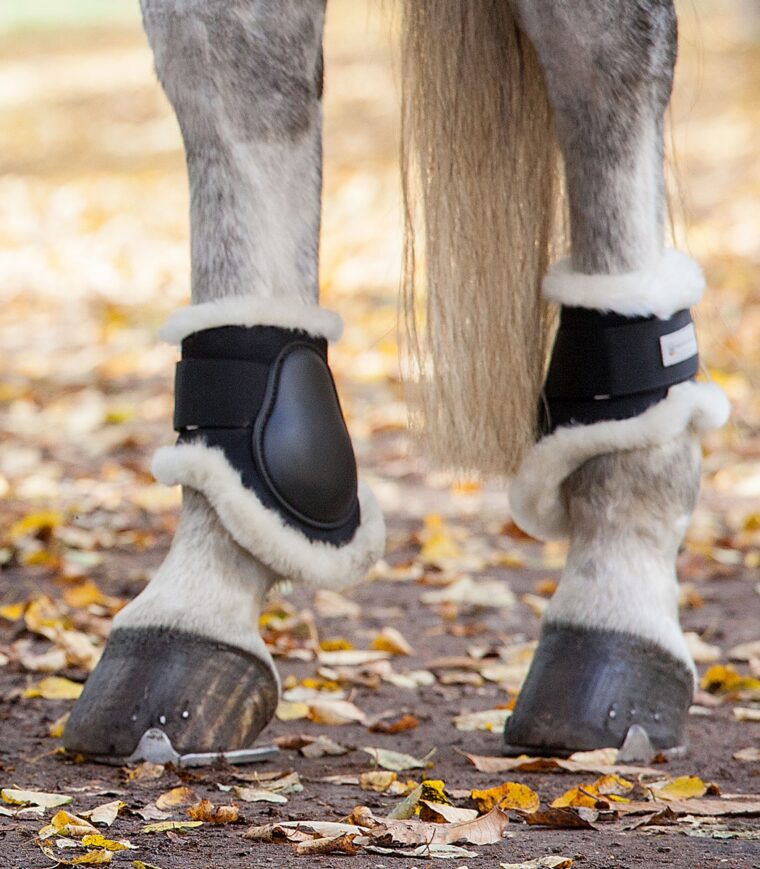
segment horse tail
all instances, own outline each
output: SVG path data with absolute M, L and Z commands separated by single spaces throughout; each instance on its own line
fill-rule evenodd
M 409 387 L 413 423 L 421 421 L 432 460 L 446 467 L 467 472 L 506 474 L 514 472 L 527 446 L 534 442 L 538 403 L 543 380 L 552 320 L 539 292 L 558 234 L 560 211 L 559 157 L 545 84 L 533 47 L 517 26 L 507 0 L 467 0 L 463 2 L 404 0 L 402 15 L 402 163 L 406 227 L 403 288 L 406 346 L 414 366 Z

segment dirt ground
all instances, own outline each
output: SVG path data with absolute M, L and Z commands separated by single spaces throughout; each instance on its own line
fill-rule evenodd
M 546 804 L 572 787 L 594 783 L 595 773 L 479 772 L 462 752 L 495 757 L 500 751 L 499 727 L 467 731 L 455 726 L 457 716 L 492 710 L 496 719 L 515 698 L 565 551 L 526 539 L 511 525 L 504 487 L 449 479 L 427 469 L 407 434 L 394 325 L 400 239 L 396 147 L 396 92 L 385 24 L 366 4 L 334 0 L 328 23 L 325 209 L 322 261 L 325 302 L 343 313 L 348 331 L 332 357 L 363 474 L 375 489 L 387 514 L 388 556 L 370 582 L 339 598 L 294 591 L 269 603 L 261 628 L 276 657 L 288 701 L 260 739 L 324 735 L 346 751 L 313 759 L 290 747 L 260 767 L 153 771 L 110 768 L 63 755 L 55 727 L 73 702 L 55 697 L 76 691 L 97 658 L 116 610 L 142 589 L 165 553 L 177 520 L 178 493 L 154 484 L 148 469 L 154 447 L 169 441 L 174 351 L 157 343 L 157 327 L 188 296 L 187 195 L 178 131 L 152 75 L 150 56 L 136 23 L 0 32 L 0 567 L 0 786 L 67 795 L 74 815 L 117 799 L 125 804 L 106 836 L 138 847 L 113 853 L 113 865 L 192 869 L 301 865 L 410 868 L 428 862 L 428 857 L 379 854 L 296 856 L 292 845 L 244 839 L 248 827 L 287 821 L 340 821 L 361 805 L 383 818 L 404 796 L 361 789 L 359 777 L 373 769 L 367 746 L 423 757 L 435 748 L 429 767 L 398 772 L 398 782 L 440 779 L 457 807 L 472 807 L 471 791 L 514 781 L 530 786 Z M 760 867 L 760 795 L 743 815 L 722 815 L 727 798 L 760 794 L 760 397 L 760 245 L 760 167 L 757 156 L 760 19 L 749 2 L 696 3 L 682 9 L 682 57 L 672 115 L 684 210 L 676 209 L 676 230 L 703 263 L 713 290 L 700 315 L 706 367 L 732 397 L 733 423 L 706 440 L 703 496 L 678 565 L 683 585 L 681 615 L 705 677 L 688 721 L 689 756 L 660 764 L 643 782 L 694 775 L 715 788 L 660 822 L 631 828 L 648 817 L 602 814 L 585 830 L 533 826 L 511 811 L 506 837 L 497 845 L 469 845 L 447 865 L 474 869 L 559 854 L 578 867 Z M 180 785 L 217 805 L 239 805 L 239 821 L 166 832 L 143 832 L 148 820 L 136 813 Z M 6 801 L 0 807 L 0 868 L 27 869 L 56 865 L 36 841 L 57 810 L 34 812 Z M 304 789 L 281 802 L 247 802 L 228 788 L 295 770 Z M 75 848 L 54 848 L 56 857 L 71 860 L 87 851 L 74 835 Z M 361 720 L 324 724 L 326 707 Z M 394 734 L 376 730 L 405 717 L 410 728 Z M 169 810 L 171 820 L 189 821 L 185 806 Z M 364 663 L 344 663 L 352 650 Z M 352 707 L 331 707 L 340 696 Z

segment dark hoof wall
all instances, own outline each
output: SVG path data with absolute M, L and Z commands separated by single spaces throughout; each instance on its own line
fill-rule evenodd
M 226 644 L 178 631 L 160 628 L 116 629 L 110 636 L 103 657 L 89 679 L 71 714 L 64 733 L 64 745 L 68 750 L 106 759 L 129 758 L 146 732 L 155 728 L 164 732 L 179 755 L 196 753 L 230 751 L 249 747 L 274 714 L 278 700 L 278 686 L 270 666 L 252 654 Z
M 620 633 L 547 625 L 544 629 L 530 669 L 504 733 L 505 753 L 510 755 L 529 754 L 567 757 L 572 752 L 623 746 L 630 731 L 637 724 L 644 731 L 655 751 L 683 751 L 683 731 L 692 697 L 693 676 L 685 664 L 650 642 Z

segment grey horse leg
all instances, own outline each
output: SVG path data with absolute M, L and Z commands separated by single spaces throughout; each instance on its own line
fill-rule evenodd
M 621 744 L 633 725 L 644 727 L 653 745 L 669 749 L 680 746 L 692 689 L 693 665 L 679 622 L 675 560 L 699 489 L 700 458 L 695 430 L 722 422 L 724 400 L 707 386 L 690 383 L 672 387 L 661 404 L 632 419 L 558 430 L 541 441 L 523 465 L 512 491 L 518 521 L 539 535 L 550 536 L 557 528 L 571 540 L 569 557 L 557 591 L 546 612 L 541 642 L 505 737 L 510 750 L 562 752 Z M 671 91 L 677 41 L 673 0 L 513 0 L 513 5 L 538 54 L 554 112 L 555 127 L 565 161 L 572 243 L 570 260 L 546 280 L 549 297 L 565 305 L 664 318 L 697 300 L 701 287 L 698 270 L 684 255 L 664 251 L 663 117 Z M 538 477 L 556 472 L 555 493 L 541 492 Z
M 168 325 L 168 337 L 176 341 L 223 327 L 236 327 L 255 343 L 250 331 L 260 326 L 280 335 L 304 328 L 311 335 L 333 337 L 340 318 L 318 307 L 318 254 L 321 198 L 322 36 L 326 0 L 142 0 L 144 23 L 154 56 L 157 75 L 175 111 L 185 145 L 191 197 L 192 306 L 176 313 Z M 179 752 L 209 752 L 247 748 L 272 717 L 278 698 L 278 680 L 257 623 L 264 598 L 273 583 L 287 574 L 282 564 L 292 552 L 271 537 L 292 541 L 297 535 L 241 485 L 240 476 L 203 442 L 190 444 L 191 460 L 180 472 L 180 447 L 163 448 L 163 473 L 183 485 L 182 516 L 170 553 L 147 588 L 117 616 L 105 654 L 74 710 L 65 735 L 66 747 L 98 757 L 128 757 L 147 729 L 161 728 Z M 190 479 L 190 471 L 204 471 L 208 489 Z M 309 552 L 309 540 L 299 538 L 293 547 Z

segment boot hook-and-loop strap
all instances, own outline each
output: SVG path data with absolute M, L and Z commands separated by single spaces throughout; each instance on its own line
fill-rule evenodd
M 563 307 L 539 414 L 540 429 L 545 436 L 564 426 L 586 425 L 609 420 L 622 420 L 637 416 L 666 397 L 670 387 L 694 378 L 700 369 L 695 329 L 689 309 L 679 310 L 666 320 L 654 317 L 631 317 L 580 307 Z

